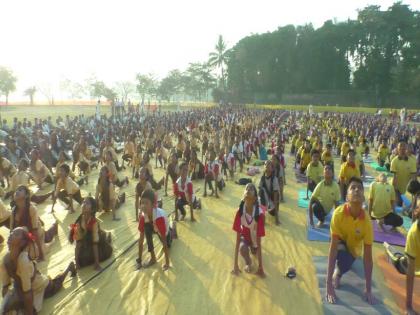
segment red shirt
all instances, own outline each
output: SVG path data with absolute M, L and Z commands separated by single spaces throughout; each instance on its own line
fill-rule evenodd
M 249 227 L 243 225 L 244 221 L 242 220 L 247 220 L 245 216 L 245 212 L 244 210 L 242 216 L 241 216 L 239 208 L 236 214 L 233 225 L 233 230 L 241 234 L 244 239 L 249 242 L 252 243 L 251 235 L 251 231 Z M 253 217 L 252 216 L 253 224 L 256 224 L 256 236 L 259 237 L 263 237 L 265 236 L 264 217 L 264 212 L 262 208 L 260 206 L 259 211 L 260 212 L 258 222 L 255 222 L 255 218 Z

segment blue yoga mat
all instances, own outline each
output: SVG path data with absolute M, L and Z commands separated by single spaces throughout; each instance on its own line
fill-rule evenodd
M 355 261 L 350 271 L 343 275 L 340 288 L 335 290 L 338 300 L 336 304 L 330 304 L 325 301 L 326 291 L 326 281 L 328 260 L 328 256 L 313 256 L 313 262 L 315 266 L 319 289 L 323 304 L 324 314 L 338 315 L 363 314 L 387 315 L 391 313 L 384 304 L 379 291 L 373 283 L 372 288 L 372 292 L 376 299 L 376 305 L 371 305 L 366 302 L 363 297 L 363 293 L 365 288 L 364 271 L 363 263 L 360 258 Z
M 332 216 L 332 211 L 327 215 L 326 219 L 322 228 L 311 227 L 310 223 L 309 222 L 309 212 L 308 210 L 307 221 L 307 238 L 310 242 L 311 241 L 330 242 L 330 224 Z M 314 221 L 315 227 L 318 222 L 318 220 L 314 215 Z
M 298 207 L 302 208 L 306 208 L 306 210 L 309 206 L 309 202 L 311 197 L 311 193 L 309 190 L 308 194 L 309 198 L 308 200 L 305 200 L 306 196 L 306 189 L 300 189 L 298 193 Z
M 411 202 L 407 196 L 405 195 L 401 195 L 401 198 L 403 203 L 405 207 L 409 207 L 411 206 Z

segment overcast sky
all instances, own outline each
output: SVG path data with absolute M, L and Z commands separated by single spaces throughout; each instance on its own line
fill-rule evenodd
M 233 45 L 240 39 L 252 33 L 261 33 L 274 30 L 279 26 L 290 24 L 299 25 L 312 22 L 317 28 L 326 20 L 335 18 L 339 21 L 357 17 L 357 10 L 371 4 L 377 4 L 387 9 L 394 1 L 334 0 L 305 1 L 256 0 L 151 0 L 147 1 L 133 0 L 74 0 L 70 1 L 56 0 L 0 0 L 0 64 L 11 68 L 19 78 L 17 94 L 26 87 L 44 82 L 58 82 L 65 78 L 80 81 L 93 74 L 108 83 L 120 80 L 133 80 L 136 73 L 152 73 L 162 78 L 170 69 L 185 69 L 189 62 L 205 61 L 216 43 L 218 35 L 222 33 L 229 47 Z M 420 0 L 403 1 L 414 9 L 420 9 Z

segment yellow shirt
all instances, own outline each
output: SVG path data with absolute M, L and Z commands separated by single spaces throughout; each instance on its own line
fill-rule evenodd
M 357 164 L 357 162 L 354 167 L 349 164 L 349 162 L 346 162 L 341 165 L 339 176 L 340 180 L 344 181 L 345 184 L 348 184 L 349 180 L 353 177 L 361 178 L 360 177 L 360 170 Z
M 326 212 L 328 214 L 335 205 L 341 198 L 340 191 L 338 184 L 334 181 L 329 185 L 326 184 L 324 179 L 316 186 L 311 198 L 313 198 L 319 201 Z
M 322 160 L 324 164 L 331 162 L 333 160 L 332 153 L 327 151 L 328 150 L 324 150 L 324 153 L 323 151 L 321 158 L 321 162 Z
M 343 142 L 341 146 L 341 156 L 347 156 L 349 149 L 350 151 L 350 146 L 347 142 Z
M 305 152 L 305 150 L 302 150 L 300 156 L 301 154 L 301 168 L 306 169 L 311 160 L 311 156 L 310 152 Z
M 362 209 L 358 218 L 354 219 L 350 213 L 350 207 L 347 203 L 336 208 L 333 214 L 331 222 L 330 230 L 332 238 L 337 238 L 345 242 L 347 248 L 354 258 L 361 256 L 362 250 L 362 245 L 372 245 L 373 241 L 373 230 L 371 221 Z
M 373 182 L 370 186 L 369 199 L 373 201 L 372 208 L 372 216 L 379 219 L 383 218 L 388 214 L 393 211 L 392 206 L 392 202 L 396 200 L 395 190 L 392 185 L 387 183 L 377 182 Z
M 415 161 L 414 160 L 414 164 L 411 159 L 406 160 L 408 161 L 402 159 L 400 160 L 398 156 L 397 156 L 392 159 L 391 164 L 390 170 L 396 177 L 396 183 L 395 188 L 402 194 L 406 193 L 406 188 L 412 174 L 415 174 L 417 171 L 415 163 Z
M 415 259 L 415 269 L 416 273 L 420 272 L 420 230 L 418 224 L 418 222 L 415 222 L 411 227 L 407 235 L 406 245 L 405 249 L 405 253 L 410 257 Z
M 323 178 L 323 167 L 321 163 L 319 161 L 317 166 L 316 167 L 312 161 L 307 167 L 306 172 L 306 174 L 308 178 L 316 183 L 319 183 Z
M 388 147 L 386 146 L 381 145 L 378 150 L 378 154 L 377 157 L 381 160 L 386 160 L 389 155 L 390 155 L 390 151 Z

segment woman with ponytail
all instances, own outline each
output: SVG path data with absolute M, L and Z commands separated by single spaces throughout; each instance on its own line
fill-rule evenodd
M 100 227 L 99 223 L 96 219 L 97 203 L 93 197 L 90 196 L 85 198 L 82 204 L 82 213 L 70 227 L 70 231 L 69 240 L 72 245 L 75 240 L 76 244 L 75 254 L 76 268 L 78 269 L 90 265 L 94 265 L 95 270 L 101 270 L 101 267 L 99 263 L 107 259 L 112 255 L 113 249 L 111 243 L 112 242 L 111 233 L 103 231 Z
M 75 266 L 73 262 L 70 263 L 65 271 L 52 279 L 44 275 L 38 271 L 36 263 L 32 261 L 29 255 L 30 248 L 35 245 L 35 236 L 23 227 L 18 227 L 11 231 L 8 241 L 9 250 L 3 259 L 0 269 L 0 274 L 2 281 L 2 295 L 3 299 L 1 305 L 0 314 L 5 314 L 13 311 L 26 314 L 36 314 L 41 311 L 44 298 L 49 298 L 56 294 L 62 287 L 64 281 L 69 273 L 73 278 L 76 274 Z M 9 287 L 13 284 L 12 288 Z
M 114 185 L 110 179 L 110 174 L 109 170 L 107 166 L 103 166 L 100 171 L 98 182 L 96 188 L 96 193 L 95 198 L 98 205 L 98 209 L 99 211 L 103 210 L 107 212 L 108 211 L 112 211 L 113 216 L 113 220 L 117 221 L 121 219 L 116 217 L 116 211 L 125 201 L 125 193 L 117 196 Z
M 258 195 L 257 190 L 254 184 L 250 183 L 246 185 L 243 199 L 236 214 L 233 225 L 233 229 L 237 234 L 234 256 L 234 267 L 231 274 L 238 275 L 241 271 L 238 264 L 238 254 L 240 253 L 244 260 L 246 265 L 244 270 L 249 273 L 252 271 L 252 260 L 249 252 L 257 256 L 258 262 L 258 268 L 256 274 L 263 278 L 265 277 L 262 260 L 261 238 L 265 236 L 265 215 L 263 210 L 260 206 L 258 200 Z
M 34 237 L 37 248 L 30 252 L 33 259 L 44 260 L 44 257 L 46 249 L 45 244 L 51 242 L 58 232 L 58 227 L 57 223 L 54 223 L 51 228 L 46 231 L 44 229 L 44 224 L 38 215 L 36 207 L 31 202 L 30 192 L 28 188 L 22 185 L 17 188 L 14 198 L 14 205 L 12 209 L 12 213 L 10 219 L 10 229 L 11 231 L 17 227 L 25 227 Z

